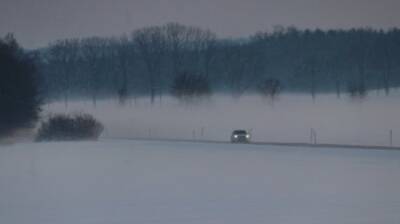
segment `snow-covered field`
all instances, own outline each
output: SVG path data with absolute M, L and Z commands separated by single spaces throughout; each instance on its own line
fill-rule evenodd
M 390 151 L 347 149 L 316 149 L 267 146 L 171 142 L 123 141 L 103 140 L 99 142 L 62 143 L 26 143 L 0 147 L 0 223 L 9 224 L 114 224 L 150 223 L 177 224 L 242 224 L 277 223 L 310 224 L 314 223 L 335 224 L 398 224 L 400 220 L 400 151 Z

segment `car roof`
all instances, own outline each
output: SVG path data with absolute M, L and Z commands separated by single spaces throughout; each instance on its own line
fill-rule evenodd
M 233 133 L 240 134 L 245 134 L 248 132 L 245 130 L 234 130 Z

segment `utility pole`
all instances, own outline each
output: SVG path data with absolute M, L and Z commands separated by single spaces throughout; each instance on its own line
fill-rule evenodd
M 310 143 L 313 144 L 317 144 L 317 134 L 315 130 L 316 129 L 311 128 L 310 131 Z
M 193 140 L 196 140 L 196 133 L 195 129 L 193 129 L 192 134 Z

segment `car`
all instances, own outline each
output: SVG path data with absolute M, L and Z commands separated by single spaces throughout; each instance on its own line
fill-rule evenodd
M 234 143 L 249 143 L 251 138 L 251 136 L 249 132 L 245 130 L 234 130 L 231 135 L 231 142 Z

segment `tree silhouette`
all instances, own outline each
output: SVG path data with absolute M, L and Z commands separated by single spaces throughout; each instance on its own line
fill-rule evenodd
M 0 124 L 0 135 L 12 134 L 12 132 L 20 128 L 30 127 L 38 117 L 39 110 L 39 103 L 36 78 L 36 70 L 34 60 L 32 56 L 27 54 L 20 48 L 13 35 L 9 34 L 4 38 L 0 40 Z

